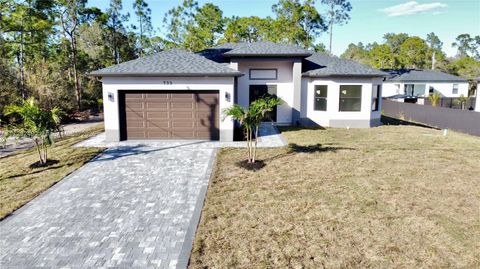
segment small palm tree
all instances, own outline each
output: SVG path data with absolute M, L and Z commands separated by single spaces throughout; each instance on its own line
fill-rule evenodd
M 30 139 L 34 142 L 39 156 L 39 161 L 40 165 L 46 165 L 48 158 L 48 152 L 47 147 L 53 143 L 53 139 L 52 135 L 59 130 L 61 112 L 57 107 L 50 110 L 41 109 L 36 102 L 34 98 L 30 98 L 24 101 L 19 105 L 14 104 L 6 106 L 4 113 L 6 115 L 18 115 L 20 118 L 20 122 L 7 124 L 4 134 L 3 140 L 3 144 L 5 144 L 7 137 L 14 137 L 20 139 L 25 138 Z
M 465 110 L 466 103 L 468 102 L 469 98 L 470 97 L 467 97 L 462 94 L 462 95 L 453 101 L 455 105 L 460 105 L 462 110 Z
M 255 163 L 256 157 L 260 125 L 262 121 L 266 119 L 269 112 L 272 112 L 274 108 L 282 103 L 281 99 L 274 97 L 265 97 L 256 100 L 252 102 L 248 108 L 241 107 L 240 105 L 236 104 L 231 107 L 224 110 L 223 112 L 225 116 L 229 116 L 238 121 L 244 128 L 247 141 L 248 155 L 247 159 L 248 163 Z
M 432 106 L 435 107 L 437 106 L 441 98 L 441 94 L 437 92 L 432 93 L 429 97 L 428 97 L 430 101 Z

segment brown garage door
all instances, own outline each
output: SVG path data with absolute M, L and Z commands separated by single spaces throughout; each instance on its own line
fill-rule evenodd
M 218 124 L 219 120 L 219 105 L 218 92 L 211 91 L 191 92 L 177 92 L 123 92 L 123 96 L 124 112 L 122 139 L 199 139 L 218 140 L 219 136 Z

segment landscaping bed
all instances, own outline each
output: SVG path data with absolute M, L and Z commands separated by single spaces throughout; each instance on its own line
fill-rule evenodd
M 0 158 L 0 220 L 4 218 L 23 205 L 37 196 L 41 193 L 90 160 L 104 149 L 96 148 L 73 147 L 73 145 L 103 131 L 103 126 L 99 125 L 86 130 L 64 138 L 56 142 L 49 150 L 49 165 L 42 167 L 38 167 L 34 165 L 38 160 L 38 155 L 35 148 L 28 149 L 19 151 L 5 157 Z
M 245 149 L 224 149 L 219 152 L 190 259 L 190 268 L 340 268 L 351 267 L 396 268 L 439 267 L 474 268 L 480 266 L 478 252 L 480 245 L 480 138 L 451 132 L 446 136 L 439 130 L 412 126 L 384 126 L 370 129 L 283 129 L 283 134 L 291 145 L 284 148 L 259 149 L 259 158 L 267 165 L 256 171 L 247 170 L 236 164 L 245 158 Z

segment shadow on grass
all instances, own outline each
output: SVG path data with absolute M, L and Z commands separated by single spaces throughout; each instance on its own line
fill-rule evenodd
M 307 153 L 328 152 L 335 152 L 339 150 L 355 150 L 355 148 L 346 147 L 342 147 L 324 146 L 322 144 L 306 145 L 307 146 L 299 145 L 294 143 L 290 143 L 288 146 L 288 152 L 293 153 Z
M 289 132 L 307 130 L 326 130 L 326 128 L 321 126 L 277 126 L 277 129 L 281 132 Z
M 290 156 L 296 153 L 307 153 L 309 154 L 325 152 L 335 152 L 339 150 L 355 150 L 355 148 L 346 147 L 330 146 L 325 146 L 321 144 L 307 145 L 299 145 L 294 143 L 290 143 L 287 147 L 286 151 L 280 154 L 271 157 L 265 160 L 266 161 L 271 161 L 283 158 L 284 157 Z
M 399 119 L 386 116 L 382 115 L 381 118 L 381 122 L 385 125 L 393 125 L 398 126 L 403 125 L 420 127 L 432 129 L 439 129 L 430 126 L 419 123 L 412 122 Z
M 245 160 L 241 161 L 235 163 L 238 167 L 255 172 L 256 171 L 260 170 L 266 166 L 269 162 L 290 156 L 296 153 L 306 153 L 310 154 L 314 153 L 331 152 L 336 152 L 339 150 L 356 150 L 355 148 L 345 147 L 329 146 L 325 146 L 321 144 L 307 145 L 306 146 L 300 145 L 294 143 L 290 143 L 286 148 L 287 150 L 281 153 L 263 160 L 258 160 L 254 163 L 249 163 Z
M 51 166 L 53 165 L 53 164 L 49 166 L 45 166 L 35 167 L 36 168 L 45 168 L 43 169 L 42 169 L 26 173 L 23 173 L 11 175 L 3 178 L 4 179 L 16 178 L 19 177 L 31 175 L 42 173 L 48 170 L 55 170 L 63 167 L 64 165 Z M 57 160 L 57 162 L 55 164 L 59 162 Z M 29 168 L 33 169 L 32 167 Z

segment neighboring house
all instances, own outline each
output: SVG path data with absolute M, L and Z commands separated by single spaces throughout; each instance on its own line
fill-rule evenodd
M 254 100 L 265 95 L 276 95 L 284 101 L 271 115 L 272 120 L 280 125 L 317 125 L 335 127 L 372 127 L 380 124 L 381 97 L 381 85 L 385 73 L 355 62 L 327 56 L 289 45 L 265 42 L 225 44 L 196 53 L 178 49 L 169 50 L 96 71 L 90 75 L 101 77 L 103 89 L 106 139 L 112 141 L 131 139 L 205 139 L 227 141 L 233 141 L 234 121 L 222 115 L 222 110 L 236 103 L 246 107 Z
M 444 97 L 458 97 L 461 95 L 468 96 L 468 81 L 460 77 L 445 73 L 427 69 L 382 69 L 389 74 L 383 83 L 383 97 L 389 97 L 401 95 L 420 97 L 426 97 L 434 92 L 438 92 Z
M 476 96 L 476 100 L 475 111 L 480 112 L 480 77 L 477 77 L 476 79 L 477 83 Z

